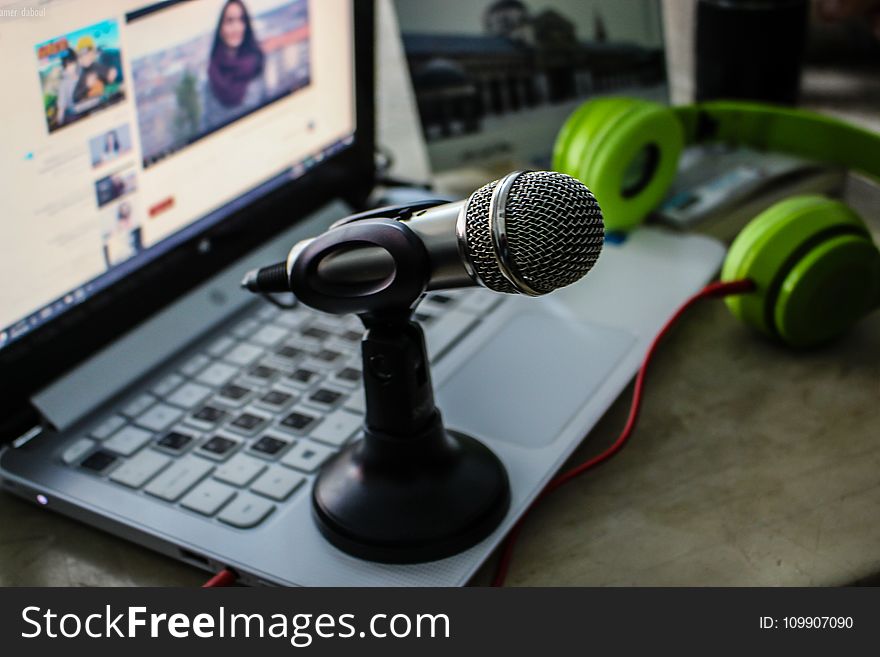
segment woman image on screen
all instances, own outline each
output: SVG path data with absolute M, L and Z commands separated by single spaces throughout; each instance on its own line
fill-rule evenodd
M 242 0 L 227 0 L 222 9 L 210 51 L 203 108 L 203 129 L 209 131 L 231 121 L 262 104 L 265 96 L 265 86 L 263 78 L 265 56 L 255 35 L 250 16 Z
M 105 134 L 103 149 L 101 155 L 101 162 L 110 162 L 116 159 L 120 154 L 120 144 L 119 139 L 115 131 L 112 130 Z

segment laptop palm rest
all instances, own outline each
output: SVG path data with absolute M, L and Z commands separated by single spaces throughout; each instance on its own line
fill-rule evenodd
M 439 388 L 438 398 L 448 426 L 477 437 L 490 437 L 493 441 L 504 441 L 523 447 L 543 447 L 558 439 L 564 427 L 614 370 L 633 345 L 634 338 L 624 331 L 583 322 L 561 322 L 560 318 L 546 313 L 531 313 L 517 315 L 483 343 L 476 353 Z

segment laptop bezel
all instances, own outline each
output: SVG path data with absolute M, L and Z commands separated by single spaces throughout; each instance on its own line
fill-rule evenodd
M 0 351 L 0 395 L 6 412 L 0 415 L 0 443 L 12 441 L 39 423 L 39 415 L 29 401 L 33 394 L 101 349 L 223 268 L 332 200 L 341 199 L 353 207 L 361 205 L 372 190 L 375 178 L 374 37 L 374 0 L 353 0 L 354 22 L 355 127 L 353 144 L 325 160 L 302 176 L 239 210 L 215 225 L 206 229 L 107 289 L 98 293 Z

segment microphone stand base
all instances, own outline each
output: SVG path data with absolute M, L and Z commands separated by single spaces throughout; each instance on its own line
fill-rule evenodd
M 353 556 L 370 561 L 400 564 L 433 561 L 454 555 L 478 543 L 494 531 L 506 515 L 511 500 L 508 479 L 501 461 L 482 443 L 461 433 L 445 430 L 439 419 L 421 436 L 403 441 L 375 434 L 353 444 L 338 455 L 322 469 L 312 491 L 313 510 L 319 530 L 334 546 Z

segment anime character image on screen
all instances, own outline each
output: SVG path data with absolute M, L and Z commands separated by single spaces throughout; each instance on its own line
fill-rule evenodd
M 119 41 L 119 29 L 116 20 L 107 20 L 38 44 L 35 48 L 38 60 L 38 68 L 43 97 L 43 104 L 49 132 L 75 122 L 124 99 L 125 95 Z
M 198 9 L 207 21 L 192 27 L 185 40 L 175 43 L 156 43 L 157 49 L 132 61 L 132 68 L 140 137 L 145 168 L 231 123 L 308 85 L 311 80 L 309 45 L 310 38 L 307 0 L 201 0 Z M 182 34 L 179 24 L 173 32 L 163 30 L 163 22 L 179 20 L 173 6 L 138 18 L 129 26 L 133 31 L 142 25 L 156 35 L 165 33 Z

